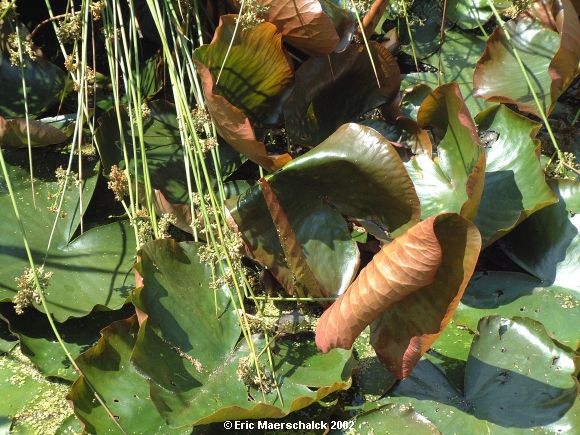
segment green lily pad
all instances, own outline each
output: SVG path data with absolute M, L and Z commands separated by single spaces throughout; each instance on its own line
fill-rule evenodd
M 68 399 L 72 401 L 76 415 L 83 423 L 85 430 L 89 433 L 120 433 L 119 425 L 127 433 L 143 433 L 186 434 L 192 430 L 179 430 L 170 428 L 158 412 L 150 398 L 148 379 L 141 375 L 130 362 L 131 353 L 136 340 L 139 326 L 135 316 L 129 319 L 115 322 L 103 330 L 102 337 L 96 345 L 78 357 L 76 361 L 84 375 L 73 384 Z M 113 419 L 96 399 L 92 388 L 95 389 L 112 414 Z
M 320 145 L 296 159 L 267 179 L 286 214 L 299 242 L 305 259 L 325 294 L 332 295 L 342 293 L 351 282 L 358 269 L 359 256 L 358 249 L 349 232 L 343 215 L 376 223 L 383 231 L 398 234 L 418 220 L 418 200 L 411 182 L 396 151 L 382 136 L 373 129 L 356 124 L 346 124 Z M 285 288 L 293 289 L 292 274 L 287 264 L 276 230 L 259 186 L 255 186 L 240 196 L 237 206 L 230 211 L 253 256 L 270 270 Z
M 132 357 L 133 363 L 151 379 L 151 397 L 158 410 L 171 425 L 177 427 L 248 418 L 281 417 L 311 404 L 333 392 L 350 387 L 350 351 L 338 351 L 322 356 L 311 341 L 306 342 L 279 338 L 268 343 L 261 337 L 252 337 L 252 346 L 260 356 L 261 375 L 266 383 L 260 388 L 254 383 L 253 364 L 243 359 L 250 355 L 250 349 L 245 339 L 238 343 L 240 333 L 234 303 L 230 298 L 226 288 L 211 289 L 212 274 L 209 264 L 200 262 L 198 253 L 202 245 L 162 240 L 146 244 L 140 252 L 140 261 L 136 267 L 142 278 L 143 285 L 136 290 L 134 300 L 139 309 L 142 323 Z M 271 370 L 265 346 L 269 346 L 273 360 L 274 374 Z M 280 397 L 274 385 L 274 378 L 278 386 Z
M 441 84 L 454 82 L 458 84 L 467 106 L 473 117 L 482 110 L 493 105 L 480 98 L 475 98 L 473 91 L 473 74 L 476 63 L 484 50 L 486 39 L 480 36 L 450 30 L 445 33 L 445 42 L 437 53 L 424 61 L 437 69 L 439 65 L 439 55 L 441 59 L 441 83 L 438 82 L 438 73 L 428 72 L 422 72 L 407 74 L 403 79 L 402 83 L 404 88 L 420 84 L 424 84 L 435 88 Z
M 505 238 L 500 241 L 500 246 L 512 260 L 527 271 L 545 282 L 580 291 L 580 181 L 558 180 L 550 183 L 560 199 L 558 203 L 550 205 L 535 213 Z M 533 237 L 528 236 L 533 233 Z
M 390 392 L 394 397 L 383 398 L 383 403 L 397 403 L 408 404 L 435 424 L 443 434 L 456 434 L 459 427 L 464 433 L 524 434 L 533 432 L 555 434 L 570 429 L 578 422 L 579 402 L 576 398 L 577 382 L 574 377 L 578 374 L 573 353 L 562 349 L 552 341 L 541 324 L 531 319 L 517 318 L 510 320 L 495 316 L 483 318 L 479 325 L 479 334 L 474 339 L 466 367 L 464 387 L 464 395 L 450 383 L 443 373 L 427 360 L 420 362 L 409 378 L 403 381 Z
M 147 104 L 151 112 L 148 119 L 143 121 L 143 138 L 151 183 L 153 188 L 161 190 L 166 198 L 173 203 L 183 204 L 189 202 L 189 198 L 183 147 L 174 105 L 164 100 L 158 100 Z M 131 122 L 126 109 L 122 108 L 120 112 L 122 125 L 123 137 L 119 134 L 119 127 L 116 111 L 112 109 L 104 114 L 99 119 L 99 125 L 95 133 L 95 138 L 104 167 L 104 173 L 109 174 L 112 165 L 116 165 L 121 168 L 125 167 L 122 141 L 124 141 L 129 159 L 129 171 L 134 174 L 135 161 L 132 147 L 133 139 L 131 135 Z M 221 166 L 221 176 L 225 178 L 238 168 L 242 161 L 238 153 L 225 143 L 220 143 L 218 149 Z M 134 138 L 137 150 L 138 181 L 144 183 L 139 138 Z M 212 159 L 210 155 L 205 161 L 213 177 L 214 175 Z
M 558 95 L 551 95 L 552 79 L 550 72 L 550 65 L 559 48 L 561 39 L 558 33 L 529 18 L 519 18 L 507 22 L 505 25 L 511 37 L 511 42 L 507 40 L 505 35 L 499 25 L 488 40 L 485 51 L 479 61 L 473 74 L 474 91 L 476 96 L 491 101 L 516 104 L 520 110 L 532 113 L 539 116 L 539 112 L 529 87 L 513 53 L 514 46 L 525 66 L 534 90 L 540 101 L 542 110 L 546 113 L 550 113 Z
M 551 190 L 547 184 L 539 161 L 538 144 L 535 139 L 539 125 L 501 105 L 481 113 L 476 118 L 480 132 L 493 132 L 498 134 L 496 140 L 486 146 L 487 162 L 484 187 L 479 210 L 475 222 L 480 230 L 485 245 L 489 245 L 510 231 L 531 214 L 557 201 L 557 197 Z
M 545 287 L 535 278 L 525 274 L 510 272 L 490 272 L 477 273 L 472 279 L 456 312 L 455 323 L 466 326 L 475 332 L 479 319 L 484 316 L 495 314 L 507 317 L 518 315 L 528 317 L 543 323 L 549 334 L 560 342 L 573 349 L 577 349 L 580 345 L 580 332 L 577 327 L 580 322 L 580 298 L 577 292 L 566 288 L 555 286 Z
M 49 210 L 58 199 L 51 197 L 60 190 L 54 172 L 59 165 L 66 167 L 68 159 L 66 155 L 46 151 L 40 149 L 33 154 L 35 185 L 35 195 L 36 209 L 34 209 L 26 150 L 5 150 L 4 154 L 19 209 L 35 264 L 40 265 L 44 263 L 46 270 L 54 273 L 45 292 L 49 308 L 57 320 L 61 322 L 71 317 L 82 317 L 98 306 L 116 309 L 122 306 L 128 294 L 132 277 L 129 273 L 132 265 L 135 246 L 133 231 L 127 223 L 119 222 L 93 228 L 77 236 L 80 220 L 80 205 L 79 190 L 74 183 L 65 191 L 65 199 L 61 215 L 57 215 Z M 8 230 L 0 234 L 0 261 L 3 265 L 0 271 L 0 301 L 12 300 L 17 291 L 15 278 L 21 275 L 29 265 L 18 224 L 14 215 L 11 201 L 5 185 L 0 182 L 0 219 Z M 87 209 L 96 183 L 98 167 L 95 161 L 87 161 L 83 170 L 83 211 Z M 50 248 L 47 253 L 48 242 L 53 224 L 56 219 L 57 223 Z
M 414 184 L 421 203 L 421 215 L 422 219 L 447 211 L 461 213 L 472 219 L 477 211 L 482 192 L 485 166 L 485 156 L 477 134 L 477 129 L 469 113 L 457 84 L 448 84 L 439 87 L 423 100 L 417 116 L 420 127 L 432 126 L 443 137 L 437 147 L 438 152 L 437 159 L 432 159 L 428 154 L 419 154 L 405 164 L 408 172 Z
M 343 422 L 347 430 L 330 431 L 331 434 L 348 434 L 353 433 L 364 434 L 379 433 L 388 434 L 392 433 L 401 435 L 406 434 L 426 435 L 441 434 L 434 424 L 418 412 L 411 406 L 400 404 L 388 403 L 359 415 L 351 421 Z
M 19 338 L 21 350 L 43 375 L 71 381 L 77 380 L 78 375 L 65 355 L 54 335 L 45 314 L 32 309 L 18 316 L 9 304 L 0 304 L 0 319 L 4 319 L 9 322 L 10 330 Z M 76 319 L 71 319 L 63 323 L 57 323 L 56 327 L 69 352 L 75 358 L 98 341 L 100 330 L 113 321 L 128 317 L 132 314 L 130 308 L 117 311 L 95 311 L 84 317 Z
M 490 19 L 493 14 L 491 7 L 489 5 L 488 0 L 450 0 L 448 3 L 447 18 L 463 29 L 474 29 L 478 27 L 481 27 Z
M 72 415 L 72 410 L 65 399 L 69 385 L 64 383 L 49 381 L 43 377 L 20 351 L 18 346 L 11 351 L 0 356 L 0 429 L 5 423 L 10 429 L 9 434 L 54 433 L 65 419 Z
M 313 57 L 303 63 L 297 72 L 294 88 L 284 108 L 284 114 L 288 136 L 291 141 L 304 145 L 316 145 L 326 139 L 342 124 L 355 121 L 362 115 L 370 110 L 393 100 L 399 90 L 400 74 L 396 59 L 383 47 L 371 41 L 370 49 L 378 77 L 376 77 L 369 56 L 369 52 L 364 45 L 350 45 L 344 52 L 331 54 L 327 57 Z
M 26 83 L 28 110 L 30 116 L 35 117 L 41 114 L 53 105 L 57 103 L 64 89 L 65 74 L 59 67 L 44 59 L 38 58 L 34 61 L 26 60 L 24 70 L 24 79 Z M 0 53 L 0 116 L 12 118 L 21 118 L 25 116 L 24 97 L 22 83 L 21 68 L 12 66 L 4 53 Z
M 576 378 L 578 371 L 573 355 L 559 347 L 549 336 L 541 323 L 525 318 L 504 319 L 498 316 L 492 316 L 481 319 L 478 327 L 479 333 L 474 339 L 466 368 L 464 391 L 467 399 L 470 403 L 476 416 L 503 426 L 526 428 L 550 424 L 562 417 L 572 406 L 577 396 L 578 384 Z
M 413 51 L 409 34 L 409 29 L 413 37 L 414 53 L 419 60 L 424 59 L 433 54 L 439 48 L 441 41 L 440 35 L 441 33 L 442 5 L 437 2 L 426 0 L 414 0 L 411 4 L 411 8 L 408 3 L 406 9 L 410 18 L 410 30 L 404 19 L 399 19 L 399 33 L 402 46 L 401 49 L 409 55 L 413 57 Z M 401 10 L 400 14 L 403 14 L 401 7 L 395 3 L 392 7 L 396 7 Z

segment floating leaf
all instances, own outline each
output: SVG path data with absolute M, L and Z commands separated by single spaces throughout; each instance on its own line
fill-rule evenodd
M 475 415 L 479 418 L 492 421 L 503 426 L 528 428 L 553 423 L 565 414 L 575 401 L 578 389 L 578 370 L 573 356 L 552 341 L 541 323 L 529 319 L 516 317 L 510 320 L 495 316 L 482 319 L 478 325 L 479 334 L 475 336 L 466 368 L 464 392 L 467 399 L 473 407 Z
M 25 116 L 24 96 L 22 82 L 22 71 L 26 85 L 26 100 L 28 107 L 28 114 L 33 117 L 38 116 L 57 102 L 64 89 L 65 74 L 59 67 L 42 58 L 38 58 L 34 61 L 26 60 L 24 68 L 12 66 L 5 54 L 0 52 L 0 116 L 11 118 L 21 118 Z
M 0 317 L 9 322 L 10 330 L 19 338 L 21 351 L 25 354 L 43 375 L 72 381 L 76 380 L 79 375 L 74 369 L 64 353 L 53 332 L 45 314 L 34 310 L 30 310 L 18 316 L 9 304 L 0 304 Z M 56 327 L 68 350 L 74 358 L 98 341 L 100 330 L 113 321 L 128 317 L 132 314 L 130 309 L 116 311 L 94 311 L 84 317 L 76 319 L 71 319 L 63 323 L 57 323 Z
M 475 119 L 481 132 L 493 132 L 498 134 L 496 140 L 488 144 L 486 151 L 487 161 L 484 189 L 479 210 L 475 222 L 481 233 L 485 245 L 489 245 L 510 231 L 527 217 L 546 206 L 556 202 L 557 198 L 546 183 L 538 156 L 538 145 L 534 139 L 540 126 L 502 105 L 481 112 Z
M 491 7 L 489 5 L 488 0 L 449 0 L 447 7 L 448 7 L 447 14 L 448 19 L 463 29 L 474 29 L 478 27 L 482 27 L 489 20 L 493 14 Z
M 444 83 L 457 82 L 471 115 L 474 116 L 482 110 L 493 105 L 483 100 L 473 96 L 473 74 L 476 63 L 484 50 L 486 39 L 480 36 L 448 30 L 445 34 L 445 42 L 437 53 L 424 61 L 435 68 L 439 68 L 439 59 L 441 59 L 441 72 L 440 77 L 441 81 L 439 84 L 439 73 L 429 72 L 420 72 L 408 74 L 403 78 L 403 87 L 405 88 L 413 85 L 424 84 L 434 88 Z
M 464 386 L 465 395 L 461 394 L 436 367 L 427 361 L 421 361 L 408 379 L 404 380 L 390 392 L 396 396 L 383 399 L 387 403 L 399 403 L 411 405 L 420 413 L 433 422 L 442 433 L 453 433 L 459 427 L 467 433 L 495 433 L 526 434 L 531 430 L 554 434 L 565 432 L 573 427 L 579 416 L 579 402 L 576 398 L 577 381 L 573 378 L 577 375 L 573 353 L 562 349 L 552 341 L 540 323 L 524 318 L 505 319 L 498 316 L 483 318 L 479 325 L 479 333 L 474 340 L 467 363 Z
M 500 246 L 509 257 L 521 267 L 545 282 L 580 291 L 580 182 L 564 180 L 552 181 L 552 186 L 560 198 L 559 202 L 546 207 L 531 216 L 500 242 Z
M 159 100 L 148 103 L 150 114 L 148 119 L 143 120 L 143 139 L 147 160 L 149 175 L 153 188 L 159 189 L 169 201 L 175 204 L 183 204 L 189 202 L 189 194 L 184 157 L 184 150 L 174 105 L 164 100 Z M 138 136 L 132 137 L 132 122 L 126 108 L 122 107 L 119 112 L 121 123 L 120 127 L 115 109 L 111 109 L 99 118 L 99 125 L 95 133 L 95 138 L 104 167 L 103 172 L 108 175 L 113 164 L 121 168 L 125 167 L 123 148 L 124 141 L 129 159 L 129 172 L 134 173 L 135 164 L 139 168 L 137 180 L 143 184 L 142 158 Z M 237 169 L 242 163 L 239 154 L 228 145 L 220 143 L 218 149 L 222 172 L 220 176 L 225 178 Z M 212 157 L 208 156 L 205 161 L 208 168 L 213 168 Z M 134 159 L 133 146 L 134 142 L 137 149 L 137 163 Z M 209 169 L 211 178 L 215 177 L 214 171 Z M 119 132 L 120 128 L 123 133 L 122 138 Z
M 541 104 L 541 110 L 546 114 L 550 113 L 559 95 L 551 93 L 552 79 L 550 72 L 550 66 L 559 48 L 561 39 L 558 33 L 529 18 L 522 17 L 515 20 L 508 21 L 505 25 L 512 41 L 508 41 L 502 29 L 498 26 L 488 40 L 485 51 L 478 62 L 473 76 L 474 92 L 476 96 L 491 101 L 516 104 L 520 110 L 541 116 L 529 87 L 513 53 L 515 47 L 525 67 L 534 90 Z
M 303 63 L 296 73 L 295 85 L 284 109 L 284 114 L 288 136 L 291 141 L 305 145 L 315 145 L 326 139 L 341 125 L 347 122 L 356 121 L 358 117 L 370 110 L 393 100 L 398 92 L 400 83 L 400 72 L 395 58 L 385 49 L 377 43 L 370 42 L 370 52 L 377 70 L 378 77 L 376 77 L 369 57 L 369 52 L 364 45 L 351 45 L 344 52 L 331 54 L 327 57 L 312 58 Z
M 195 51 L 194 57 L 202 83 L 208 109 L 215 123 L 217 132 L 235 149 L 268 170 L 274 170 L 284 165 L 289 159 L 289 155 L 269 156 L 263 143 L 257 141 L 252 124 L 269 124 L 276 123 L 281 114 L 281 103 L 293 78 L 293 71 L 282 48 L 281 35 L 276 32 L 275 26 L 269 23 L 263 23 L 254 29 L 237 31 L 231 50 L 228 48 L 234 35 L 235 15 L 222 16 L 218 29 L 211 44 L 202 46 Z
M 28 145 L 28 129 L 30 136 L 30 146 L 35 147 L 39 147 L 57 144 L 61 143 L 67 140 L 67 136 L 58 129 L 40 121 L 32 120 L 28 120 L 28 127 L 25 119 L 11 119 L 7 120 L 0 116 L 0 147 L 5 148 L 26 148 Z
M 59 382 L 53 382 L 46 379 L 37 371 L 29 360 L 16 347 L 9 352 L 0 356 L 0 418 L 0 433 L 2 433 L 2 427 L 5 423 L 10 429 L 6 434 L 54 433 L 65 419 L 72 414 L 72 410 L 65 399 L 69 385 Z
M 127 433 L 144 433 L 185 434 L 191 431 L 169 428 L 150 399 L 149 381 L 130 364 L 130 358 L 139 327 L 136 317 L 130 319 L 114 322 L 102 331 L 102 336 L 96 345 L 81 355 L 75 360 L 85 376 L 79 378 L 73 385 L 68 397 L 74 407 L 75 413 L 83 423 L 85 430 L 89 433 L 116 433 L 120 431 L 119 426 Z M 101 404 L 95 399 L 92 387 L 96 390 L 114 417 L 114 421 Z
M 316 334 L 316 345 L 324 352 L 337 347 L 350 348 L 356 338 L 367 325 L 371 324 L 371 343 L 387 368 L 399 378 L 407 377 L 423 353 L 427 351 L 450 319 L 474 270 L 480 247 L 480 237 L 475 227 L 469 222 L 455 214 L 442 214 L 417 224 L 406 233 L 383 248 L 364 269 L 347 291 L 324 313 L 318 324 Z
M 267 179 L 289 220 L 307 262 L 325 294 L 341 294 L 353 279 L 358 267 L 359 256 L 356 244 L 352 239 L 343 216 L 375 222 L 383 233 L 403 231 L 406 226 L 417 221 L 418 213 L 418 200 L 410 180 L 397 153 L 384 137 L 372 129 L 356 124 L 347 124 L 340 128 L 322 144 L 295 160 Z M 283 253 L 274 224 L 265 203 L 261 189 L 257 185 L 240 196 L 236 207 L 230 211 L 249 248 L 252 256 L 268 268 L 285 288 L 293 289 L 292 276 Z
M 573 349 L 577 349 L 580 345 L 580 332 L 577 327 L 580 322 L 580 298 L 577 292 L 566 288 L 555 286 L 545 287 L 536 279 L 526 274 L 511 272 L 503 272 L 489 271 L 474 275 L 457 310 L 455 317 L 456 323 L 469 327 L 472 331 L 476 331 L 479 319 L 487 315 L 500 315 L 506 317 L 517 316 L 525 316 L 543 323 L 548 333 L 560 342 Z
M 253 368 L 251 360 L 240 360 L 251 356 L 250 349 L 245 339 L 238 345 L 240 333 L 234 303 L 224 285 L 215 290 L 211 288 L 214 277 L 210 265 L 199 260 L 198 253 L 203 245 L 194 243 L 176 243 L 170 240 L 160 240 L 144 246 L 140 253 L 141 261 L 136 265 L 144 285 L 136 290 L 134 300 L 140 311 L 141 327 L 132 358 L 134 363 L 151 378 L 151 397 L 157 408 L 172 426 L 203 424 L 231 419 L 280 417 L 309 405 L 335 391 L 350 387 L 350 352 L 338 351 L 325 356 L 319 354 L 311 342 L 299 342 L 294 339 L 279 339 L 268 342 L 259 337 L 253 337 L 253 348 L 257 353 L 269 345 L 276 373 L 272 373 L 266 352 L 261 352 L 260 366 L 264 367 L 262 377 L 269 387 L 260 389 L 243 374 L 248 370 L 251 375 Z M 273 385 L 271 376 L 275 376 L 283 403 Z
M 431 159 L 427 154 L 419 154 L 406 164 L 407 170 L 415 186 L 421 202 L 421 216 L 425 218 L 447 211 L 460 213 L 471 219 L 476 215 L 482 193 L 485 170 L 485 154 L 479 140 L 476 127 L 467 109 L 457 84 L 448 84 L 439 87 L 423 100 L 417 115 L 420 128 L 433 127 L 442 138 L 437 148 L 437 159 Z
M 331 1 L 307 0 L 285 0 L 281 1 L 267 0 L 260 0 L 260 4 L 269 8 L 268 9 L 265 19 L 275 25 L 277 29 L 288 43 L 310 55 L 317 56 L 327 55 L 335 51 L 341 40 L 332 18 L 340 18 L 343 23 L 338 23 L 342 29 L 344 33 L 353 33 L 346 30 L 354 28 L 354 21 L 347 11 L 336 7 Z M 326 10 L 331 8 L 334 13 L 327 15 Z
M 407 434 L 426 435 L 441 434 L 436 426 L 422 415 L 415 411 L 413 407 L 400 404 L 385 404 L 362 414 L 353 419 L 353 424 L 352 428 L 344 431 L 333 431 L 329 433 L 334 434 L 342 433 L 347 434 L 356 431 L 353 433 L 386 433 Z
M 30 183 L 28 156 L 26 150 L 4 150 L 8 171 L 34 260 L 37 265 L 44 264 L 47 271 L 54 273 L 45 292 L 48 306 L 58 322 L 62 322 L 71 317 L 81 317 L 92 311 L 95 306 L 117 309 L 123 305 L 130 289 L 132 277 L 129 273 L 133 260 L 135 246 L 134 232 L 127 223 L 119 222 L 93 228 L 77 236 L 81 215 L 81 201 L 74 177 L 69 178 L 70 183 L 65 192 L 64 206 L 60 216 L 50 210 L 58 199 L 59 183 L 54 172 L 59 165 L 67 167 L 68 155 L 37 149 L 33 157 L 35 182 L 35 195 L 33 200 Z M 0 184 L 0 219 L 8 230 L 0 235 L 0 289 L 0 301 L 12 300 L 17 291 L 15 278 L 21 275 L 29 264 L 19 227 L 14 214 L 10 197 L 5 184 Z M 85 159 L 83 171 L 82 196 L 83 213 L 87 208 L 97 181 L 98 162 Z M 56 219 L 57 223 L 49 252 L 47 249 L 52 227 Z

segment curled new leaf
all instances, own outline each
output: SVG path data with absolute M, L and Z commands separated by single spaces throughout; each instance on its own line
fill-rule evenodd
M 362 271 L 359 276 L 347 290 L 321 317 L 316 332 L 316 344 L 324 353 L 336 347 L 350 348 L 358 336 L 367 326 L 371 324 L 371 343 L 383 363 L 399 378 L 407 377 L 421 356 L 436 339 L 451 317 L 474 270 L 481 244 L 481 238 L 475 226 L 457 214 L 450 213 L 432 217 L 414 226 L 402 236 L 384 247 Z

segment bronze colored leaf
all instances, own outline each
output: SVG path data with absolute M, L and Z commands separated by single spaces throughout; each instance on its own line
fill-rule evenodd
M 227 99 L 213 92 L 213 79 L 209 70 L 205 66 L 198 62 L 196 62 L 202 85 L 206 99 L 206 105 L 213 119 L 218 134 L 224 138 L 224 140 L 236 150 L 267 170 L 272 171 L 281 168 L 285 164 L 292 159 L 288 154 L 278 155 L 268 155 L 264 144 L 257 140 L 252 126 L 249 119 L 241 110 L 229 103 Z
M 0 147 L 5 148 L 26 148 L 28 143 L 27 124 L 25 119 L 11 119 L 7 120 L 0 116 Z M 36 120 L 28 120 L 28 125 L 30 136 L 30 143 L 32 147 L 42 147 L 61 143 L 67 140 L 67 136 L 58 129 L 52 126 Z
M 316 342 L 319 349 L 325 352 L 337 347 L 350 348 L 358 336 L 367 326 L 371 324 L 371 343 L 381 360 L 389 370 L 399 378 L 406 378 L 420 358 L 429 348 L 452 317 L 475 266 L 481 246 L 481 237 L 473 224 L 455 213 L 445 213 L 430 218 L 414 226 L 403 235 L 384 247 L 363 270 L 350 287 L 321 317 L 316 332 Z
M 334 24 L 328 15 L 326 15 L 319 1 L 315 0 L 259 0 L 262 5 L 268 7 L 266 21 L 274 24 L 287 42 L 308 54 L 317 56 L 330 54 L 334 51 L 340 40 Z

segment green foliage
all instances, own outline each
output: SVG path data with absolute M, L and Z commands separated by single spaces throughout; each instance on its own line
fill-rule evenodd
M 76 2 L 66 11 L 50 0 L 28 9 L 22 0 L 0 3 L 0 433 L 222 433 L 224 420 L 344 421 L 335 433 L 481 433 L 506 434 L 579 432 L 578 361 L 580 306 L 580 203 L 577 136 L 580 29 L 577 6 L 571 1 L 400 0 L 393 2 L 322 0 Z M 244 3 L 242 16 L 226 15 Z

